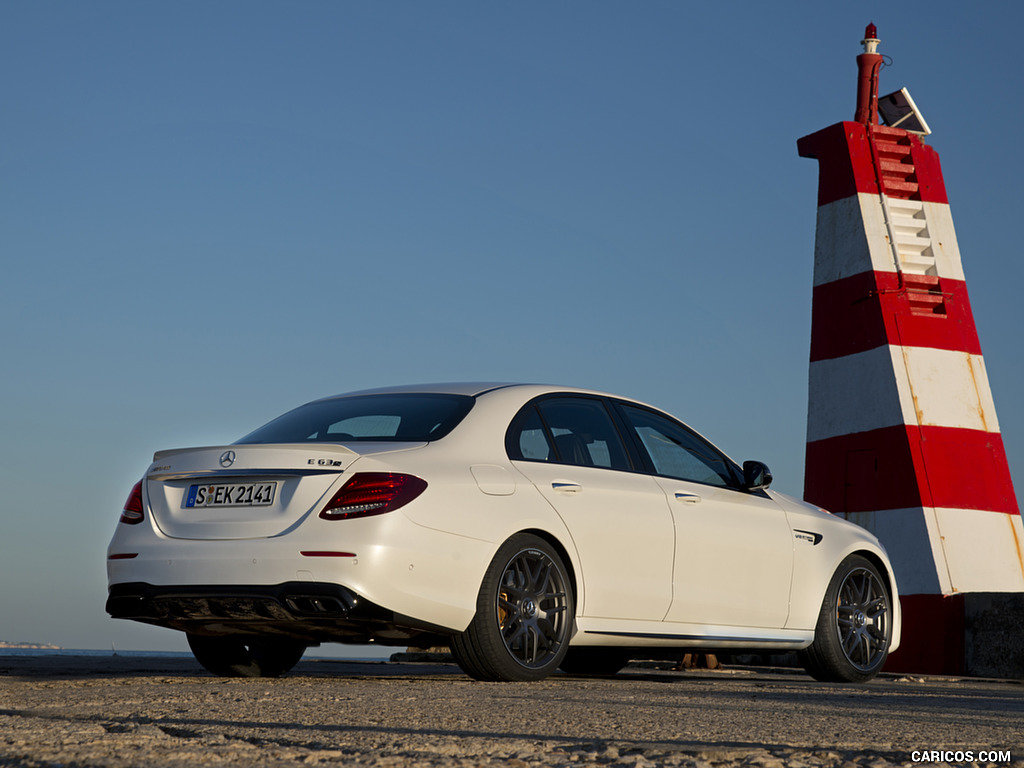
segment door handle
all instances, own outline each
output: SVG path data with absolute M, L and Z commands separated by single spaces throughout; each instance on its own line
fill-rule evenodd
M 676 492 L 674 495 L 676 500 L 688 504 L 696 504 L 702 502 L 702 497 L 698 495 L 682 492 Z
M 582 486 L 577 483 L 560 481 L 552 482 L 552 489 L 562 493 L 578 493 L 582 491 Z

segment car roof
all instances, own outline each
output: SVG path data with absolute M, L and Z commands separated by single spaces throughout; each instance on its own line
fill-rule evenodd
M 331 397 L 343 397 L 374 394 L 410 393 L 451 394 L 476 396 L 492 390 L 522 385 L 505 382 L 443 382 L 439 383 L 401 385 L 367 389 L 338 394 Z
M 503 382 L 441 382 L 435 383 L 402 385 L 376 388 L 348 392 L 322 398 L 326 400 L 342 397 L 383 394 L 417 393 L 430 394 L 447 394 L 475 396 L 498 390 L 511 390 L 516 389 L 531 390 L 537 394 L 544 392 L 567 392 L 609 396 L 625 400 L 632 399 L 585 388 L 529 383 Z

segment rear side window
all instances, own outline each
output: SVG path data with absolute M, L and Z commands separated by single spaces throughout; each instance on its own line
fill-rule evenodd
M 510 458 L 626 470 L 631 468 L 619 435 L 603 402 L 597 399 L 580 397 L 556 397 L 543 399 L 529 406 L 513 421 L 507 441 Z
M 555 456 L 545 429 L 535 408 L 531 406 L 521 414 L 520 418 L 514 425 L 509 448 L 513 458 L 537 461 L 555 461 Z
M 475 402 L 472 397 L 461 395 L 406 393 L 346 396 L 316 401 L 296 408 L 240 439 L 236 444 L 255 444 L 321 442 L 383 441 L 419 442 L 437 440 L 445 436 L 464 418 Z

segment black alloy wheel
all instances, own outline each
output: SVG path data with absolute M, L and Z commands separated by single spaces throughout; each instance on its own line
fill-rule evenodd
M 525 681 L 542 679 L 556 670 L 564 658 L 574 626 L 575 603 L 568 573 L 560 556 L 548 542 L 538 536 L 523 533 L 515 535 L 499 548 L 484 577 L 478 597 L 476 615 L 465 632 L 453 638 L 451 644 L 453 654 L 465 672 L 476 679 L 494 681 Z
M 892 637 L 893 608 L 887 584 L 876 566 L 862 555 L 851 555 L 842 562 L 833 576 L 825 595 L 815 630 L 815 638 L 811 646 L 799 653 L 801 660 L 807 671 L 818 680 L 832 682 L 864 682 L 876 676 L 886 662 Z

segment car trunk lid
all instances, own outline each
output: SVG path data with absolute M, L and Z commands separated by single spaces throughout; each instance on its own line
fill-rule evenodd
M 194 539 L 243 539 L 272 537 L 284 533 L 312 512 L 316 514 L 323 499 L 349 467 L 363 455 L 409 449 L 420 444 L 378 443 L 355 444 L 351 447 L 337 444 L 310 443 L 306 444 L 258 444 L 219 446 L 159 451 L 146 474 L 145 487 L 147 506 L 158 528 L 168 537 Z

